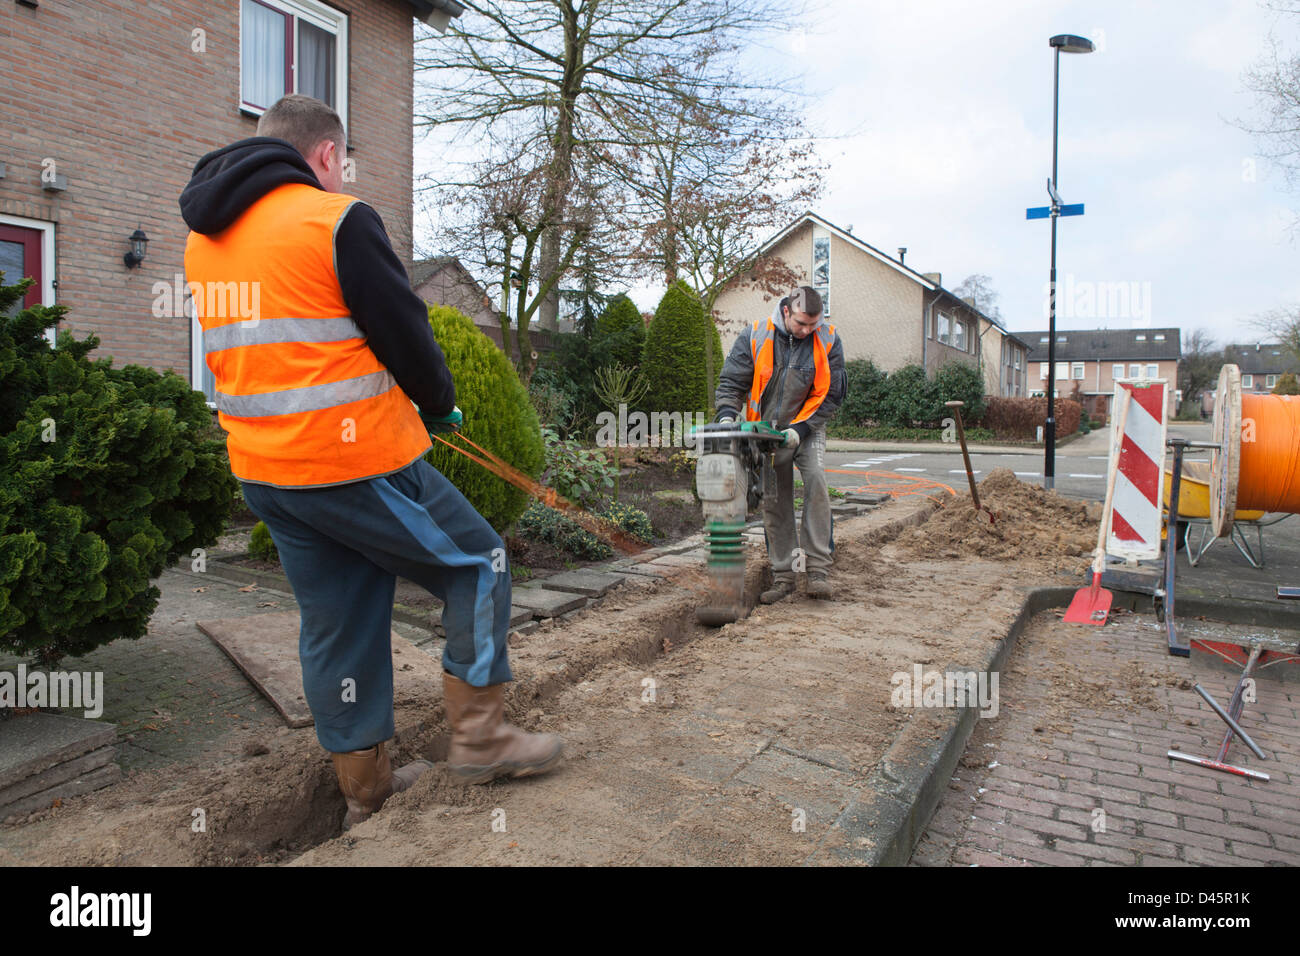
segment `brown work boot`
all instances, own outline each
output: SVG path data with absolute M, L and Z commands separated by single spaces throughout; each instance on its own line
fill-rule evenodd
M 761 592 L 759 599 L 764 604 L 774 604 L 796 591 L 796 584 L 793 578 L 778 577 L 774 579 L 772 588 Z
M 807 593 L 809 597 L 821 599 L 830 599 L 833 595 L 833 590 L 829 580 L 828 572 L 821 570 L 808 572 L 807 585 Z
M 543 773 L 553 768 L 562 759 L 563 743 L 557 735 L 529 733 L 504 722 L 504 684 L 475 687 L 444 671 L 444 698 L 451 735 L 447 769 L 454 776 L 467 783 L 486 783 L 502 776 L 521 777 Z
M 345 830 L 367 818 L 381 807 L 388 797 L 409 788 L 422 773 L 433 767 L 429 761 L 416 760 L 393 772 L 385 744 L 381 742 L 370 748 L 357 751 L 331 754 L 341 790 L 347 802 L 348 810 L 343 826 Z

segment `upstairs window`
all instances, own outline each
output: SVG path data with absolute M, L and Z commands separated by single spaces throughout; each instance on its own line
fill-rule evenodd
M 1085 363 L 1078 362 L 1076 363 L 1072 363 L 1071 376 L 1073 380 L 1082 380 L 1085 376 Z
M 333 107 L 347 123 L 347 64 L 348 16 L 315 0 L 241 0 L 241 111 L 258 116 L 286 93 L 299 93 L 319 99 Z

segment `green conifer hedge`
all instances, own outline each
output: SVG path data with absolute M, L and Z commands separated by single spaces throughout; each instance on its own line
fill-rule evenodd
M 514 367 L 503 352 L 461 312 L 448 306 L 431 306 L 429 313 L 431 327 L 448 363 L 456 385 L 457 404 L 464 414 L 463 434 L 534 479 L 542 470 L 544 451 L 537 413 Z M 437 442 L 427 457 L 465 496 L 499 533 L 513 524 L 529 505 L 528 495 L 475 462 Z
M 215 426 L 202 394 L 177 375 L 134 366 L 113 368 L 110 359 L 91 360 L 86 356 L 99 344 L 94 335 L 78 342 L 65 331 L 52 349 L 42 334 L 67 311 L 61 306 L 28 308 L 6 317 L 32 283 L 26 279 L 16 285 L 0 285 L 0 649 L 32 654 L 47 665 L 68 654 L 79 655 L 113 639 L 142 637 L 161 592 L 150 584 L 170 564 L 217 540 L 230 513 L 236 487 L 225 457 L 223 435 Z

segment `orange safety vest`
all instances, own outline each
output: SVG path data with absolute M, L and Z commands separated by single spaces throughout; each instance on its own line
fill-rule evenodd
M 235 223 L 216 235 L 189 234 L 184 267 L 203 336 L 204 359 L 214 375 L 219 421 L 227 433 L 232 474 L 243 481 L 292 488 L 326 487 L 395 473 L 425 454 L 432 444 L 415 406 L 370 348 L 344 301 L 334 262 L 334 233 L 355 198 L 302 184 L 282 184 L 251 205 Z
M 754 321 L 751 330 L 751 354 L 753 362 L 753 377 L 747 408 L 746 420 L 755 421 L 760 419 L 760 404 L 762 395 L 772 377 L 774 368 L 775 324 L 770 316 L 764 321 Z M 835 341 L 835 327 L 822 322 L 811 334 L 815 337 L 813 346 L 815 373 L 814 383 L 804 403 L 790 424 L 806 420 L 815 413 L 828 393 L 830 385 L 830 374 L 828 354 Z

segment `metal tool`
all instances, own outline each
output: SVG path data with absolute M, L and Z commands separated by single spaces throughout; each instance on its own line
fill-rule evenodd
M 762 493 L 760 473 L 763 450 L 776 448 L 785 438 L 783 431 L 764 421 L 749 421 L 738 423 L 726 422 L 697 426 L 691 430 L 700 443 L 701 454 L 696 469 L 696 488 L 704 511 L 706 537 L 709 545 L 708 569 L 711 591 L 706 604 L 696 609 L 697 620 L 707 626 L 719 626 L 739 620 L 746 612 L 744 599 L 745 549 L 743 534 L 748 513 L 760 504 Z
M 1234 735 L 1240 736 L 1260 760 L 1267 759 L 1264 753 L 1238 724 L 1244 705 L 1244 693 L 1263 651 L 1262 645 L 1254 644 L 1226 712 L 1198 683 L 1193 689 L 1206 701 L 1229 728 L 1215 758 L 1204 758 L 1172 750 L 1167 751 L 1168 758 L 1182 761 L 1248 778 L 1267 782 L 1270 778 L 1267 773 L 1225 763 L 1227 753 Z M 1171 497 L 1172 504 L 1176 505 L 1176 484 L 1174 493 Z
M 945 401 L 945 406 L 953 410 L 958 436 L 963 457 L 974 509 L 978 512 L 982 510 L 988 515 L 991 524 L 996 523 L 996 517 L 991 510 L 981 506 L 965 437 L 961 409 L 964 405 L 963 400 Z

